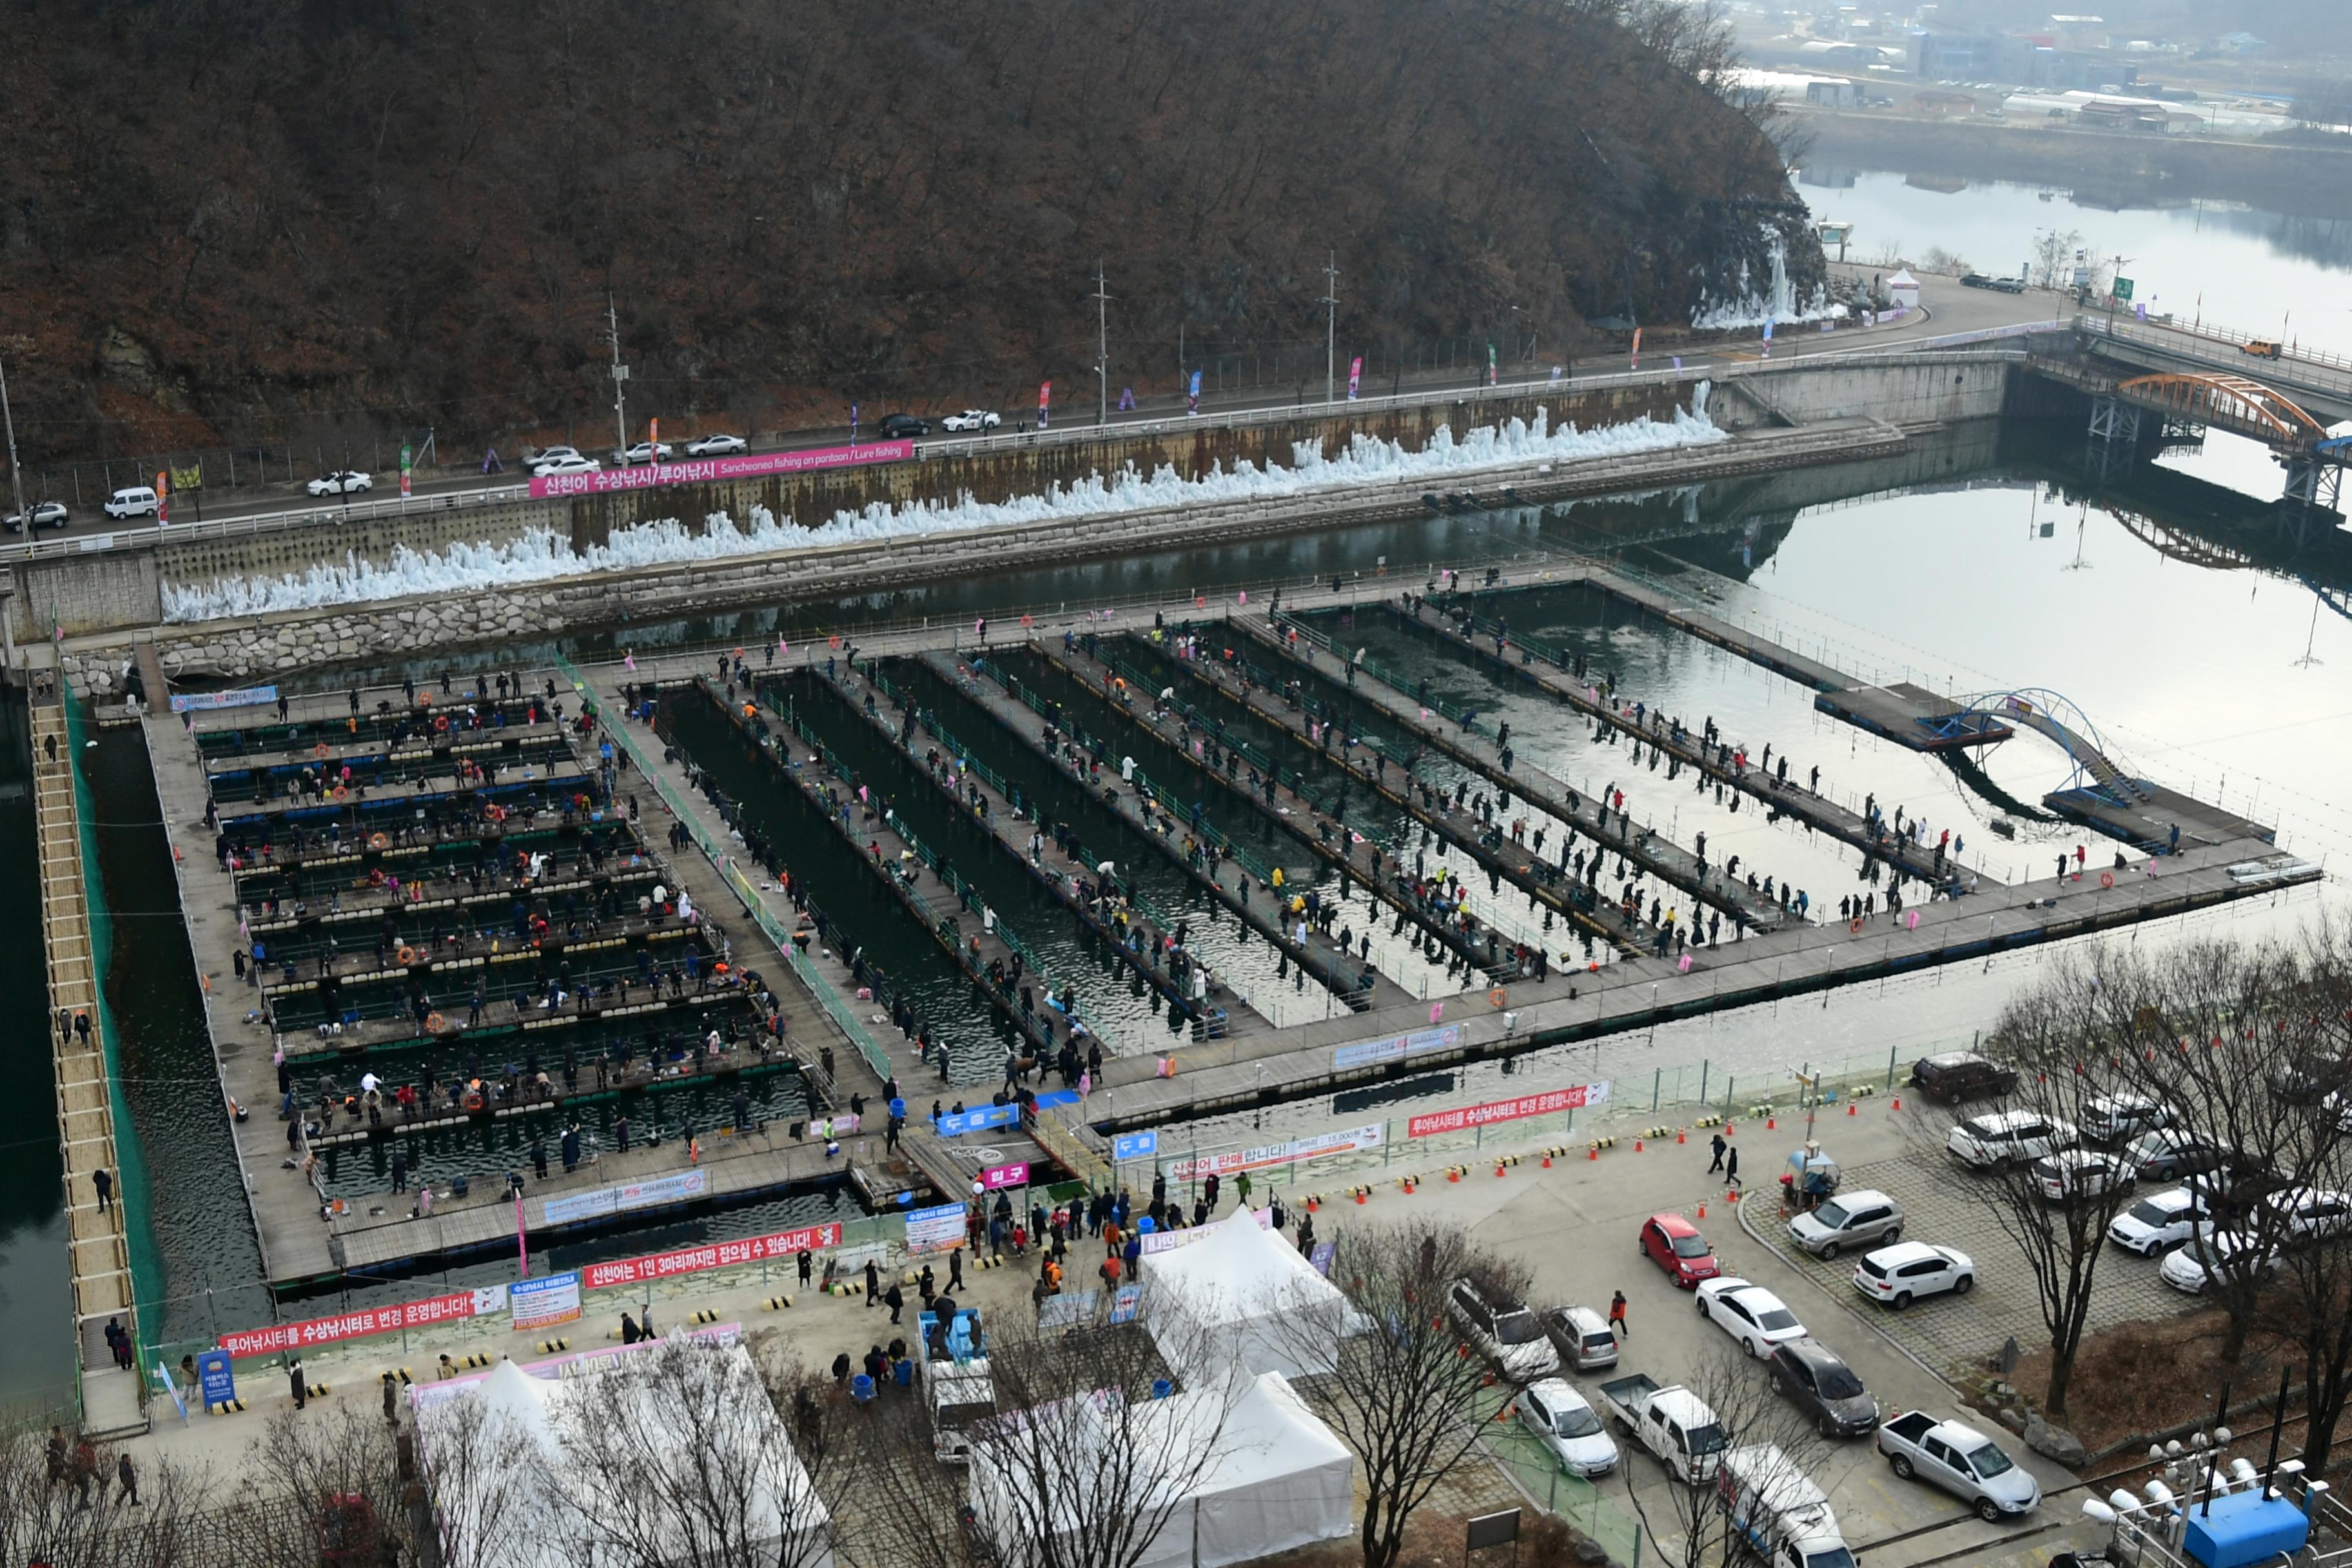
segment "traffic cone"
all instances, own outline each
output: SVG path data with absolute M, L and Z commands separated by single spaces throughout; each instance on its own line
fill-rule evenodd
M 1686 1131 L 1678 1129 L 1676 1133 L 1675 1142 L 1679 1145 L 1687 1143 Z
M 1890 1109 L 1898 1112 L 1903 1107 L 1899 1093 L 1893 1096 Z
M 1588 1160 L 1591 1162 L 1597 1162 L 1599 1158 L 1599 1144 L 1595 1143 L 1589 1147 L 1588 1153 Z
M 1354 1202 L 1360 1206 L 1365 1205 L 1367 1199 L 1365 1191 L 1360 1187 L 1356 1190 L 1354 1196 Z
M 1726 1193 L 1726 1203 L 1737 1205 L 1740 1200 L 1741 1195 L 1738 1188 L 1728 1188 Z
M 1736 1136 L 1736 1124 L 1727 1121 L 1724 1125 L 1724 1132 L 1727 1137 Z
M 1855 1116 L 1857 1112 L 1857 1102 L 1850 1100 L 1846 1107 L 1846 1114 L 1850 1117 Z
M 1634 1148 L 1636 1152 L 1642 1152 L 1644 1149 L 1643 1140 L 1637 1136 Z
M 1551 1168 L 1553 1163 L 1552 1155 L 1548 1150 L 1542 1159 L 1542 1166 L 1546 1169 Z
M 1505 1165 L 1499 1162 L 1496 1164 L 1495 1174 L 1499 1179 L 1504 1177 L 1506 1173 Z
M 1768 1115 L 1767 1125 L 1768 1131 L 1777 1130 L 1777 1118 L 1773 1115 Z
M 1447 1173 L 1447 1181 L 1452 1184 L 1458 1184 L 1460 1180 L 1460 1172 L 1458 1167 L 1449 1167 Z
M 1696 1215 L 1697 1219 L 1705 1219 L 1706 1215 L 1706 1205 L 1703 1200 L 1697 1205 Z

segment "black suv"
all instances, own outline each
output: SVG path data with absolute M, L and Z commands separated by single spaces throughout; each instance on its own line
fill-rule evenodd
M 1909 1081 L 1929 1098 L 1949 1103 L 1971 1097 L 2009 1093 L 2019 1081 L 2015 1070 L 1973 1052 L 1958 1051 L 1923 1058 L 1914 1064 Z
M 902 413 L 894 413 L 883 416 L 877 426 L 882 436 L 891 438 L 903 438 L 928 436 L 931 430 L 929 422 L 916 416 Z
M 1815 1421 L 1825 1437 L 1851 1437 L 1873 1431 L 1878 1424 L 1880 1410 L 1874 1399 L 1867 1394 L 1857 1375 L 1836 1355 L 1815 1340 L 1809 1337 L 1781 1342 L 1774 1350 L 1769 1362 L 1775 1388 Z

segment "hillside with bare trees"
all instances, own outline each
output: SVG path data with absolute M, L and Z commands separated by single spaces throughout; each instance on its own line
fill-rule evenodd
M 845 402 L 950 396 L 1011 403 L 1045 377 L 1092 402 L 1097 258 L 1107 269 L 1112 387 L 1171 388 L 1181 364 L 1244 354 L 1321 384 L 1326 255 L 1337 252 L 1340 354 L 1365 353 L 1369 377 L 1441 352 L 1554 354 L 1598 318 L 1669 323 L 1765 276 L 1768 232 L 1784 236 L 1801 288 L 1822 265 L 1777 153 L 1746 112 L 1706 85 L 1727 46 L 1702 9 L 1657 0 L 1205 0 L 1177 6 L 946 0 L 896 10 L 829 0 L 693 0 L 651 8 L 608 0 L 18 0 L 0 74 L 10 108 L 10 155 L 0 163 L 0 332 L 27 459 L 436 428 L 449 447 L 504 439 L 609 407 L 605 304 L 616 301 L 636 408 L 690 425 L 836 419 Z

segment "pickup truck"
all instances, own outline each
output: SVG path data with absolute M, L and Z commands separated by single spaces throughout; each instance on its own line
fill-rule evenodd
M 1899 1479 L 1926 1480 L 1963 1500 L 1988 1523 L 2031 1514 L 2042 1501 L 2038 1482 L 1983 1434 L 1955 1421 L 1939 1421 L 1923 1412 L 1896 1413 L 1880 1426 L 1874 1441 Z
M 1661 1388 L 1648 1375 L 1638 1373 L 1601 1384 L 1598 1394 L 1621 1433 L 1637 1441 L 1680 1479 L 1696 1485 L 1714 1479 L 1727 1439 L 1716 1414 L 1688 1388 L 1677 1384 Z

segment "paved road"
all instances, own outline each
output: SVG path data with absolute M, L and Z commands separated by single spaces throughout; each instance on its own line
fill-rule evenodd
M 1905 321 L 1877 328 L 1822 332 L 1789 328 L 1773 346 L 1778 359 L 1881 346 L 1895 349 L 1926 337 L 2058 318 L 2069 310 L 2064 297 L 2042 291 L 2013 296 L 1943 285 L 1930 288 L 1927 310 Z M 249 488 L 208 501 L 192 493 L 174 500 L 174 526 L 310 514 L 322 526 L 332 526 L 354 511 L 399 500 L 396 471 L 377 474 L 377 489 L 359 496 L 312 498 L 292 484 Z M 410 506 L 521 488 L 530 477 L 518 454 L 502 474 L 449 473 L 415 479 Z M 76 508 L 65 529 L 42 531 L 43 543 L 143 535 L 152 526 L 143 519 L 117 523 L 102 516 L 96 500 Z M 1483 379 L 1465 371 L 1402 376 L 1386 387 L 1367 384 L 1368 395 L 1439 394 L 1478 387 Z M 768 433 L 756 441 L 754 450 L 789 450 L 845 445 L 851 435 L 845 425 Z M 1204 401 L 1202 415 L 1212 416 L 1298 405 L 1297 393 L 1255 390 Z M 1759 342 L 1748 339 L 1681 356 L 1685 367 L 1753 363 L 1760 358 Z M 1145 398 L 1134 411 L 1111 413 L 1111 426 L 1148 423 L 1182 415 L 1183 400 L 1173 396 Z M 1614 353 L 1566 365 L 1567 379 L 1582 382 L 1627 371 L 1626 357 Z M 1548 385 L 1552 361 L 1514 367 L 1510 374 L 1528 385 Z M 1093 425 L 1090 406 L 1058 409 L 1057 430 Z M 24 545 L 22 535 L 0 535 L 0 558 Z M 1672 354 L 1654 353 L 1644 357 L 1652 370 L 1666 372 Z M 1872 268 L 1848 266 L 1838 269 L 1850 276 L 1872 277 Z M 1007 431 L 1025 411 L 1006 410 Z M 860 427 L 868 439 L 876 434 L 870 421 Z M 950 403 L 926 414 L 949 411 L 961 405 Z

